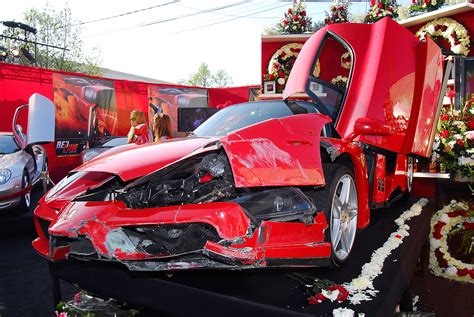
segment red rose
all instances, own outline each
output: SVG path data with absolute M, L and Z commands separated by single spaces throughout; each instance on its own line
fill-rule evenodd
M 316 296 L 317 303 L 320 303 L 328 299 L 321 293 L 318 293 Z
M 431 0 L 424 0 L 424 2 L 427 6 L 429 4 Z
M 464 146 L 464 142 L 460 139 L 459 139 L 455 142 L 460 146 Z
M 442 27 L 439 25 L 435 25 L 434 28 L 436 32 L 438 30 Z
M 377 5 L 379 9 L 382 9 L 383 8 L 383 4 L 379 2 Z
M 393 12 L 393 8 L 390 6 L 390 8 L 389 6 L 387 10 L 390 12 Z
M 303 25 L 301 26 L 306 26 L 306 20 L 302 20 L 301 24 Z
M 288 14 L 292 14 L 292 9 L 290 7 L 288 10 Z
M 314 296 L 310 296 L 309 299 L 309 304 L 312 305 L 316 304 L 318 303 L 316 297 Z
M 474 119 L 472 117 L 468 117 L 467 122 L 467 124 L 470 130 L 473 130 L 474 128 Z
M 283 23 L 285 26 L 289 23 L 287 20 L 284 20 Z
M 441 234 L 441 230 L 444 225 L 446 225 L 447 224 L 439 220 L 439 222 L 435 224 L 434 229 L 433 236 L 434 238 L 439 240 L 442 236 Z
M 345 8 L 343 6 L 339 6 L 338 10 L 339 9 L 341 11 Z
M 438 261 L 439 266 L 442 268 L 446 268 L 448 267 L 448 263 L 447 263 L 438 247 L 435 251 L 435 255 Z
M 469 274 L 472 280 L 473 278 L 474 280 L 474 269 L 470 269 L 472 270 L 469 270 Z
M 302 11 L 301 10 L 300 15 L 304 17 L 305 15 L 306 17 L 306 11 Z
M 441 28 L 441 29 L 444 33 L 447 29 L 447 26 L 446 25 L 442 25 Z
M 294 21 L 298 21 L 299 20 L 299 16 L 295 14 L 294 16 L 293 14 L 293 19 Z
M 474 222 L 469 222 L 471 223 L 464 223 L 464 225 L 463 225 L 465 230 L 469 231 L 470 230 L 474 230 Z
M 469 274 L 469 270 L 467 269 L 458 269 L 457 272 L 457 274 L 461 277 L 465 276 Z
M 462 210 L 458 210 L 454 211 L 447 213 L 448 217 L 453 218 L 459 216 L 467 217 L 467 215 L 466 211 Z
M 278 73 L 278 75 L 280 78 L 284 78 L 285 76 L 284 72 L 281 70 L 279 70 Z
M 417 4 L 417 0 L 412 0 L 412 4 L 414 5 Z
M 440 136 L 443 138 L 445 138 L 449 135 L 449 131 L 445 129 L 446 130 L 444 130 L 440 132 Z
M 284 58 L 286 55 L 285 51 L 284 53 L 283 51 L 280 55 L 281 58 Z
M 449 120 L 449 115 L 448 114 L 444 114 L 440 116 L 440 119 L 443 121 L 445 121 Z
M 371 0 L 371 6 L 373 7 L 375 4 L 375 0 Z M 416 0 L 412 0 L 414 1 Z
M 347 300 L 349 293 L 343 286 L 339 285 L 334 285 L 330 287 L 326 290 L 333 291 L 338 290 L 339 292 L 337 297 L 337 301 L 340 302 Z

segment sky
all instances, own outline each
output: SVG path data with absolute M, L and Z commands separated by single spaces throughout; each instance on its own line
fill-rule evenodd
M 19 0 L 2 7 L 0 14 L 0 21 L 11 21 L 22 22 L 24 12 L 31 8 L 42 10 L 47 4 L 59 11 L 66 6 L 70 7 L 75 20 L 88 23 L 81 25 L 85 51 L 90 52 L 97 47 L 101 50 L 102 67 L 133 74 L 171 82 L 188 77 L 190 73 L 195 72 L 202 62 L 207 63 L 212 72 L 222 68 L 233 78 L 233 86 L 260 84 L 261 54 L 261 35 L 265 28 L 276 25 L 291 5 L 291 1 L 257 1 L 195 0 L 191 1 L 155 0 Z M 307 2 L 308 15 L 315 21 L 324 20 L 324 10 L 328 11 L 330 2 Z M 351 8 L 353 13 L 360 14 L 367 11 L 367 2 L 354 2 Z

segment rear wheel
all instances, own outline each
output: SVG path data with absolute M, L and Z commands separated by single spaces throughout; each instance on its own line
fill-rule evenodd
M 23 193 L 20 200 L 20 209 L 25 210 L 25 211 L 28 210 L 31 204 L 31 196 L 30 191 L 26 191 L 28 192 Z M 24 170 L 22 177 L 22 182 L 21 189 L 22 191 L 29 186 L 29 179 L 28 174 Z
M 325 164 L 323 166 L 326 182 L 326 187 L 322 190 L 317 192 L 316 197 L 316 205 L 318 209 L 322 209 L 325 213 L 329 227 L 325 232 L 326 241 L 331 242 L 331 263 L 333 267 L 338 267 L 344 264 L 348 259 L 352 249 L 355 239 L 357 227 L 358 209 L 357 189 L 354 176 L 352 171 L 348 166 L 337 164 Z

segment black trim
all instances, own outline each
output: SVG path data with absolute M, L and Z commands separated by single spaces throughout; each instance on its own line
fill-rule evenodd
M 314 94 L 310 88 L 311 82 L 315 82 L 320 83 L 329 84 L 328 88 L 334 89 L 340 92 L 343 92 L 343 95 L 339 105 L 338 113 L 333 123 L 334 127 L 336 126 L 341 114 L 347 95 L 348 90 L 350 89 L 352 76 L 353 71 L 355 63 L 355 56 L 354 52 L 352 48 L 348 43 L 335 33 L 329 30 L 327 30 L 325 35 L 319 47 L 312 64 L 307 78 L 305 90 L 306 93 L 315 100 L 316 103 L 324 108 L 326 113 L 330 113 L 329 112 L 322 101 Z M 322 47 L 324 47 L 325 42 L 329 36 L 333 37 L 334 39 L 350 52 L 352 62 L 352 66 L 349 71 L 348 80 L 348 85 L 345 90 L 343 90 L 336 86 L 326 81 L 324 81 L 313 76 L 313 71 L 315 67 L 321 51 Z

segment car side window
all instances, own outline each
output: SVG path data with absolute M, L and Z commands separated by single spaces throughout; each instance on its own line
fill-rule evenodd
M 328 33 L 319 49 L 310 74 L 306 92 L 321 105 L 332 119 L 336 122 L 343 103 L 346 92 L 349 86 L 350 76 L 350 72 L 352 68 L 352 53 L 349 47 L 340 40 Z

